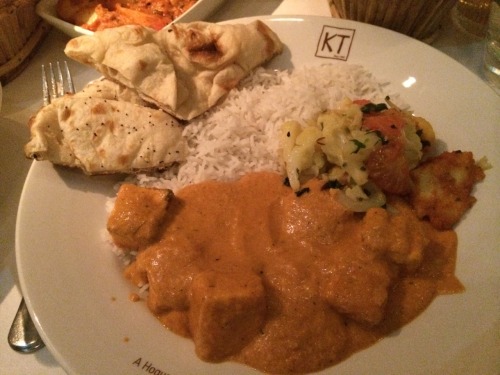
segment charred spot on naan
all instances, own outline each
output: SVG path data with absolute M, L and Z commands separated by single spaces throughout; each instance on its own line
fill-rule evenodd
M 138 62 L 139 70 L 142 71 L 146 71 L 149 66 L 150 65 L 146 62 L 148 61 L 143 60 L 139 60 Z
M 98 103 L 92 107 L 91 112 L 93 114 L 103 114 L 107 112 L 107 110 L 103 103 Z
M 193 61 L 199 61 L 212 60 L 216 61 L 222 57 L 223 53 L 220 49 L 217 43 L 217 40 L 214 39 L 208 43 L 203 44 L 198 46 L 194 46 L 188 49 L 190 57 Z
M 60 117 L 62 121 L 66 121 L 67 120 L 72 116 L 72 112 L 68 107 L 64 107 L 64 108 L 61 112 L 61 113 Z
M 176 37 L 184 47 L 183 49 L 186 56 L 189 60 L 202 65 L 214 64 L 218 62 L 223 58 L 225 54 L 219 42 L 220 34 L 213 33 L 212 31 L 208 33 L 197 24 L 193 24 L 193 27 L 188 29 L 177 27 L 174 25 L 167 31 L 174 32 Z

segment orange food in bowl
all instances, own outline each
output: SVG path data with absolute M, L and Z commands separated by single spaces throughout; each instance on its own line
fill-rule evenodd
M 108 28 L 132 24 L 140 25 L 152 28 L 156 30 L 163 28 L 185 12 L 198 1 L 196 0 L 91 0 L 83 2 L 76 0 L 59 0 L 56 7 L 57 15 L 63 20 L 91 31 L 96 31 Z

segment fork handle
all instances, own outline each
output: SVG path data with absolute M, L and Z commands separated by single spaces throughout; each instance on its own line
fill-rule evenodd
M 41 349 L 44 345 L 43 341 L 38 333 L 30 316 L 24 299 L 22 299 L 19 307 L 14 319 L 8 335 L 8 341 L 12 349 L 24 353 L 31 353 Z

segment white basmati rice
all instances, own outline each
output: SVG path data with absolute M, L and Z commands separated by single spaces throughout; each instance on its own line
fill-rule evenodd
M 176 191 L 184 186 L 212 179 L 226 181 L 236 179 L 251 171 L 282 171 L 278 156 L 279 150 L 278 132 L 283 122 L 290 120 L 296 120 L 303 123 L 322 111 L 335 108 L 343 98 L 358 99 L 363 98 L 378 102 L 383 101 L 384 97 L 392 93 L 383 92 L 387 85 L 378 81 L 366 70 L 361 66 L 344 63 L 304 66 L 292 71 L 271 71 L 260 68 L 245 80 L 218 106 L 187 125 L 184 131 L 190 150 L 186 162 L 175 168 L 154 176 L 138 175 L 134 182 L 143 186 L 166 188 Z

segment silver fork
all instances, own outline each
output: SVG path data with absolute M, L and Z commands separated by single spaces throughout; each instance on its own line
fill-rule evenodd
M 19 352 L 26 353 L 32 353 L 44 347 L 44 343 L 37 330 L 30 316 L 25 302 L 23 297 L 8 334 L 8 341 L 11 348 Z M 42 66 L 42 81 L 43 103 L 44 106 L 48 105 L 54 99 L 62 96 L 67 93 L 74 93 L 75 91 L 71 74 L 66 61 L 64 61 L 64 66 L 62 70 L 60 63 L 56 62 L 55 71 L 53 64 L 49 62 L 49 70 L 47 74 L 44 64 Z
M 64 61 L 64 76 L 59 62 L 57 60 L 56 65 L 56 69 L 54 72 L 54 67 L 52 63 L 49 63 L 49 79 L 47 79 L 47 73 L 44 65 L 42 65 L 42 82 L 43 102 L 44 106 L 49 104 L 55 98 L 63 96 L 67 93 L 75 93 L 72 77 L 66 61 Z

